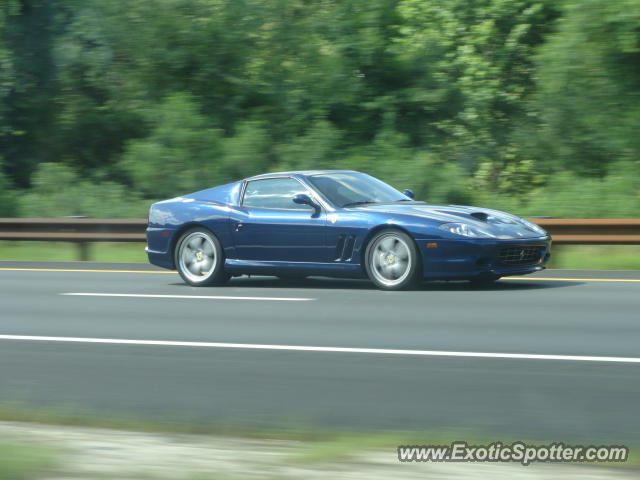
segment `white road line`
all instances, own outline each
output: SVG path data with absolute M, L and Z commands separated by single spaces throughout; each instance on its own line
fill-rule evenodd
M 503 353 L 418 350 L 342 347 L 255 344 L 181 341 L 145 340 L 102 338 L 64 337 L 42 336 L 6 335 L 0 335 L 0 340 L 82 343 L 109 344 L 184 347 L 259 350 L 346 353 L 418 356 L 492 358 L 543 360 L 595 362 L 630 363 L 640 363 L 640 358 L 634 357 L 588 356 Z
M 103 297 L 121 297 L 144 298 L 166 298 L 189 299 L 222 300 L 272 301 L 290 301 L 294 302 L 301 301 L 312 301 L 316 299 L 312 298 L 290 297 L 257 297 L 235 296 L 208 296 L 186 295 L 174 295 L 152 294 L 133 294 L 111 293 L 95 293 L 76 292 L 72 293 L 62 293 L 59 295 L 70 296 L 80 296 Z

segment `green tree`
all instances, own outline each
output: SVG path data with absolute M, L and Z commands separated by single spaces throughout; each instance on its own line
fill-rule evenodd
M 539 115 L 541 128 L 538 134 L 539 154 L 546 168 L 555 170 L 568 169 L 590 175 L 604 175 L 610 162 L 640 159 L 640 136 L 637 132 L 640 124 L 640 15 L 640 3 L 634 0 L 583 0 L 568 2 L 563 19 L 559 22 L 558 31 L 550 36 L 537 57 L 538 71 L 537 78 L 538 90 L 533 107 L 533 113 Z
M 38 162 L 55 160 L 58 149 L 54 122 L 56 111 L 55 99 L 57 91 L 56 70 L 53 52 L 56 35 L 59 30 L 62 18 L 58 15 L 65 9 L 57 3 L 47 0 L 11 0 L 0 8 L 0 16 L 5 16 L 5 27 L 0 27 L 2 36 L 1 42 L 9 52 L 10 65 L 13 79 L 4 97 L 5 117 L 4 135 L 0 135 L 0 149 L 3 154 L 6 172 L 19 187 L 28 187 L 30 176 Z
M 514 121 L 525 114 L 524 103 L 534 90 L 532 54 L 535 48 L 540 45 L 558 15 L 554 2 L 525 0 L 487 0 L 470 2 L 466 0 L 440 1 L 403 0 L 398 7 L 403 19 L 393 49 L 412 69 L 413 84 L 407 91 L 407 108 L 423 121 L 415 124 L 424 142 L 435 143 L 446 158 L 472 172 L 480 162 L 490 162 L 497 170 L 521 159 L 518 149 L 511 139 Z
M 79 208 L 47 208 L 69 199 L 45 188 L 45 175 L 73 177 L 57 184 L 82 184 L 82 190 L 67 189 L 81 195 L 95 192 L 101 199 L 120 191 L 123 197 L 154 199 L 172 196 L 265 171 L 285 169 L 356 168 L 379 176 L 401 189 L 409 187 L 430 202 L 481 203 L 485 205 L 544 210 L 543 215 L 569 208 L 569 198 L 558 198 L 554 189 L 569 191 L 569 180 L 604 195 L 608 188 L 629 192 L 617 175 L 637 163 L 640 139 L 634 132 L 640 119 L 638 6 L 636 0 L 535 0 L 323 0 L 164 0 L 159 2 L 116 0 L 6 0 L 0 4 L 0 151 L 4 159 L 4 192 L 15 187 L 29 193 L 18 202 L 30 212 L 102 211 L 84 201 Z M 558 207 L 543 202 L 544 197 L 556 199 Z
M 145 115 L 150 126 L 150 135 L 144 138 L 130 141 L 123 156 L 121 166 L 130 179 L 134 190 L 153 198 L 163 198 L 211 186 L 218 177 L 218 167 L 215 161 L 220 158 L 222 149 L 220 132 L 212 128 L 207 118 L 198 111 L 198 105 L 190 95 L 181 93 L 168 96 L 159 106 L 149 108 Z
M 315 169 L 330 168 L 335 167 L 341 156 L 342 133 L 331 123 L 325 119 L 319 119 L 312 123 L 305 133 L 276 147 L 276 155 L 279 163 L 274 167 L 278 170 Z
M 9 28 L 8 24 L 11 18 L 17 14 L 18 9 L 18 5 L 15 0 L 11 0 L 0 5 L 0 143 L 11 134 L 9 123 L 7 116 L 9 109 L 7 102 L 7 97 L 14 85 L 14 76 L 13 61 L 11 51 L 7 41 L 8 32 Z

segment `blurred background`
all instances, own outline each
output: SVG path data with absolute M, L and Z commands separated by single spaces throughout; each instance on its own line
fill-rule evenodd
M 267 171 L 313 168 L 351 168 L 366 171 L 400 188 L 413 188 L 418 198 L 433 203 L 464 203 L 504 209 L 518 214 L 566 217 L 634 217 L 640 210 L 640 3 L 635 0 L 458 0 L 438 1 L 410 0 L 164 0 L 160 1 L 90 0 L 1 0 L 0 11 L 0 216 L 50 217 L 76 215 L 95 217 L 145 217 L 150 202 Z

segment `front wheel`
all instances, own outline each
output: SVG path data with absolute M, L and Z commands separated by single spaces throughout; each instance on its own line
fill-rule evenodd
M 224 270 L 224 253 L 221 245 L 217 238 L 209 231 L 203 228 L 194 228 L 187 231 L 182 235 L 177 243 L 175 251 L 175 262 L 178 272 L 186 283 L 193 286 L 221 285 L 228 280 L 229 276 Z
M 420 259 L 414 240 L 403 232 L 398 230 L 383 230 L 375 235 L 369 243 L 365 252 L 365 265 L 368 276 L 378 287 L 387 290 L 397 290 L 410 288 L 416 284 L 420 270 Z

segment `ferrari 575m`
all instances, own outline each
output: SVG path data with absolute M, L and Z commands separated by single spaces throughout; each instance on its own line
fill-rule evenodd
M 541 270 L 550 256 L 551 238 L 542 228 L 517 216 L 494 210 L 459 205 L 438 206 L 414 200 L 411 190 L 401 192 L 381 181 L 359 171 L 300 171 L 265 174 L 156 203 L 151 206 L 147 234 L 147 253 L 151 263 L 169 269 L 177 269 L 185 282 L 193 286 L 218 285 L 235 276 L 250 274 L 297 278 L 315 275 L 335 277 L 366 277 L 382 289 L 394 290 L 407 288 L 424 279 L 455 280 L 465 279 L 477 282 L 492 282 L 503 276 L 525 274 Z

